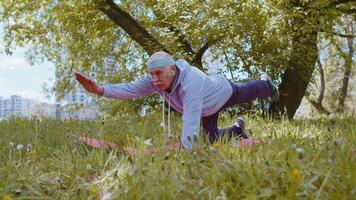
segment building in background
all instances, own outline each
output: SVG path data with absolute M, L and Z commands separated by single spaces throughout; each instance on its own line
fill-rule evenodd
M 96 118 L 99 114 L 98 108 L 97 104 L 68 104 L 60 107 L 60 119 L 65 120 L 63 119 L 68 119 L 87 120 L 91 120 Z
M 4 105 L 5 107 L 3 97 L 0 96 L 0 119 L 3 119 L 4 117 Z
M 121 68 L 116 59 L 112 57 L 106 57 L 104 60 L 104 71 L 106 76 L 112 76 L 112 75 L 116 76 L 117 72 L 118 74 Z
M 31 114 L 30 115 L 31 117 L 35 116 L 41 118 L 56 118 L 56 106 L 55 104 L 51 104 L 40 102 L 38 102 L 32 106 Z
M 84 88 L 78 85 L 75 90 L 64 96 L 64 103 L 67 104 L 92 104 L 93 100 L 93 98 L 88 94 L 90 93 L 86 92 Z
M 12 116 L 29 118 L 34 117 L 44 118 L 48 118 L 65 119 L 70 118 L 84 120 L 95 119 L 98 115 L 97 105 L 89 95 L 83 93 L 83 91 L 78 90 L 77 92 L 70 94 L 67 98 L 68 102 L 66 104 L 62 105 L 58 103 L 56 104 L 50 104 L 27 98 L 23 98 L 18 95 L 13 95 L 9 98 L 0 97 L 0 120 L 5 119 Z
M 6 98 L 0 97 L 0 119 L 4 119 L 7 118 L 11 116 L 28 117 L 34 116 L 34 115 L 38 114 L 37 107 L 41 107 L 42 108 L 44 106 L 39 106 L 40 102 L 36 100 L 27 98 L 22 98 L 21 96 L 17 95 L 13 95 L 9 97 L 11 98 Z M 48 112 L 42 112 L 44 113 L 42 114 L 47 116 L 52 114 Z
M 55 118 L 64 120 L 65 119 L 71 119 L 88 120 L 95 119 L 98 115 L 98 102 L 89 94 L 83 87 L 78 84 L 75 90 L 65 95 L 63 101 L 59 101 L 55 104 L 54 109 L 54 114 Z
M 38 117 L 46 117 L 60 119 L 65 119 L 70 118 L 82 120 L 86 120 L 95 119 L 99 115 L 98 108 L 98 99 L 96 99 L 81 86 L 78 84 L 75 90 L 65 95 L 63 101 L 57 102 L 55 104 L 51 104 L 40 102 L 37 100 L 27 98 L 23 98 L 18 95 L 13 95 L 8 98 L 0 97 L 0 119 L 4 119 L 12 116 L 16 116 L 30 118 L 35 116 Z M 112 75 L 115 76 L 120 70 L 120 66 L 115 58 L 109 57 L 104 58 L 104 69 L 106 76 Z M 95 77 L 95 72 L 90 76 Z

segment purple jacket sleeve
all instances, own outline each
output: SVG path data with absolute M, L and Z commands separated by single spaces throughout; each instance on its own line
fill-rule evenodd
M 203 94 L 202 93 L 205 81 L 203 76 L 194 76 L 187 79 L 190 80 L 195 80 L 187 82 L 183 88 L 184 92 L 183 103 L 183 117 L 182 115 L 183 125 L 182 136 L 181 140 L 184 148 L 190 150 L 193 148 L 195 140 L 199 138 L 200 122 L 201 117 L 203 100 L 202 98 Z
M 104 90 L 103 96 L 108 98 L 119 99 L 129 99 L 141 97 L 157 91 L 156 87 L 151 83 L 151 79 L 150 76 L 146 76 L 145 78 L 137 80 L 133 82 L 127 83 L 112 84 L 104 85 L 102 86 Z

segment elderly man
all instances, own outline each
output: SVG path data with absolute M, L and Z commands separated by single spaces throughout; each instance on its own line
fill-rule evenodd
M 261 80 L 256 80 L 245 83 L 235 83 L 228 80 L 220 75 L 207 75 L 195 67 L 190 66 L 188 62 L 182 59 L 175 61 L 170 54 L 161 51 L 155 53 L 149 58 L 147 63 L 149 74 L 145 77 L 134 82 L 100 86 L 93 81 L 84 76 L 79 73 L 75 73 L 76 78 L 83 86 L 88 91 L 108 98 L 123 99 L 130 99 L 140 97 L 156 92 L 163 97 L 170 107 L 174 108 L 177 112 L 182 113 L 183 127 L 181 140 L 184 148 L 189 150 L 193 148 L 195 140 L 199 137 L 200 121 L 202 119 L 203 128 L 208 135 L 211 143 L 228 134 L 228 138 L 239 136 L 247 139 L 245 131 L 245 124 L 242 119 L 238 119 L 234 125 L 225 129 L 218 129 L 217 123 L 219 112 L 224 109 L 232 106 L 236 104 L 246 103 L 258 98 L 265 98 L 270 97 L 275 101 L 279 96 L 277 88 L 273 85 L 268 75 L 263 75 Z

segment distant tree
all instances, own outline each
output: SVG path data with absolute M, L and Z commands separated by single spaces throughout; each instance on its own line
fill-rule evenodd
M 342 17 L 339 24 L 337 27 L 338 31 L 333 35 L 324 35 L 323 42 L 327 44 L 319 50 L 319 54 L 324 58 L 322 63 L 319 58 L 317 63 L 318 69 L 318 73 L 315 73 L 315 78 L 320 81 L 319 85 L 316 80 L 308 89 L 309 91 L 306 96 L 309 101 L 316 109 L 320 113 L 328 114 L 337 112 L 340 113 L 349 111 L 344 109 L 346 100 L 351 101 L 356 101 L 352 97 L 352 92 L 355 87 L 349 84 L 353 76 L 352 72 L 355 66 L 353 61 L 354 51 L 354 46 L 353 39 L 355 35 L 354 22 L 352 18 L 348 17 Z M 312 96 L 316 96 L 317 91 L 319 95 L 316 101 Z
M 356 25 L 353 19 L 348 18 L 344 18 L 344 25 L 342 29 L 349 35 L 346 38 L 346 44 L 345 46 L 347 46 L 346 51 L 346 53 L 341 47 L 345 45 L 341 44 L 344 43 L 343 41 L 340 41 L 340 45 L 336 44 L 340 57 L 342 57 L 344 61 L 343 68 L 343 72 L 342 85 L 340 89 L 340 94 L 338 100 L 337 112 L 343 112 L 345 107 L 345 103 L 346 97 L 348 93 L 348 88 L 351 75 L 352 65 L 353 67 L 354 46 L 354 42 L 353 38 L 356 34 L 355 25 Z
M 318 58 L 317 61 L 318 70 L 320 78 L 320 85 L 319 94 L 317 100 L 313 99 L 310 94 L 309 92 L 306 92 L 305 96 L 310 103 L 314 106 L 317 111 L 322 114 L 326 114 L 329 115 L 330 113 L 331 112 L 327 109 L 325 107 L 323 103 L 325 91 L 325 85 L 326 85 L 324 68 L 320 60 L 320 58 Z M 318 90 L 317 88 L 316 90 Z

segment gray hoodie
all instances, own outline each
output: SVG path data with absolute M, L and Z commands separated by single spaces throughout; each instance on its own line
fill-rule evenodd
M 182 113 L 183 125 L 182 136 L 181 138 L 184 149 L 192 149 L 194 143 L 194 139 L 199 137 L 200 123 L 201 117 L 209 116 L 217 112 L 228 100 L 232 94 L 232 88 L 227 79 L 220 75 L 207 75 L 195 67 L 190 66 L 188 62 L 182 59 L 180 59 L 175 62 L 177 67 L 177 74 L 170 92 L 160 92 L 152 83 L 150 75 L 136 81 L 129 83 L 122 83 L 110 85 L 104 85 L 104 96 L 108 98 L 123 99 L 130 99 L 144 96 L 154 92 L 156 92 L 163 97 L 168 104 L 174 108 L 177 112 Z

